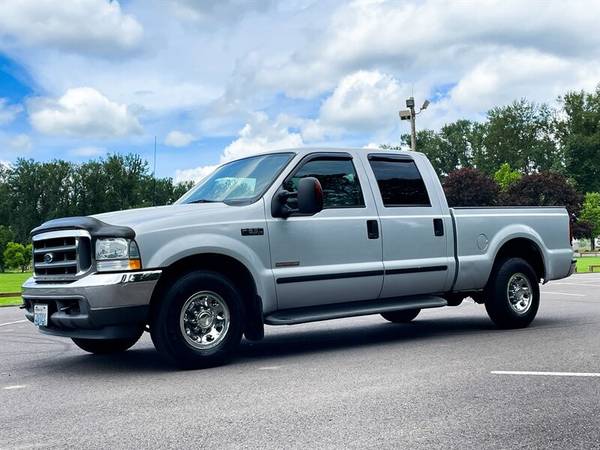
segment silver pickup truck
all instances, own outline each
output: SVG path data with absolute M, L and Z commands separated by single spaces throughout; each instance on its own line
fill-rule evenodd
M 44 333 L 72 338 L 79 347 L 94 354 L 127 350 L 148 330 L 158 352 L 180 367 L 208 367 L 226 362 L 234 353 L 242 337 L 259 341 L 264 335 L 264 325 L 286 325 L 376 313 L 397 324 L 412 321 L 422 309 L 458 305 L 467 296 L 484 305 L 492 321 L 500 328 L 526 327 L 535 317 L 540 303 L 539 283 L 569 276 L 573 271 L 568 212 L 562 207 L 449 208 L 437 175 L 423 153 L 359 149 L 295 149 L 270 152 L 226 163 L 184 195 L 174 205 L 52 220 L 31 231 L 34 248 L 34 275 L 22 286 L 25 315 Z

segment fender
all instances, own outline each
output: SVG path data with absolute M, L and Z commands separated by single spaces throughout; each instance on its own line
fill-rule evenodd
M 210 233 L 200 233 L 196 234 L 186 235 L 165 242 L 155 251 L 145 265 L 149 267 L 164 268 L 186 257 L 200 254 L 211 253 L 221 254 L 236 259 L 246 267 L 255 281 L 257 293 L 262 299 L 264 312 L 269 312 L 275 310 L 277 306 L 273 273 L 271 269 L 267 267 L 256 252 L 248 246 L 239 241 L 228 236 Z

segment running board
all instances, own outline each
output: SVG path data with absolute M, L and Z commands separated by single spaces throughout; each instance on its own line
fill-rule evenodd
M 264 322 L 269 325 L 287 325 L 342 318 L 367 315 L 393 311 L 431 308 L 447 306 L 447 301 L 441 297 L 431 296 L 420 296 L 416 297 L 406 297 L 378 300 L 343 303 L 323 305 L 290 309 L 278 311 L 268 315 L 264 318 Z

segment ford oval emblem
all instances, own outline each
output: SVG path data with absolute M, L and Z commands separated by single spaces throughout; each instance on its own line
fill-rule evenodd
M 51 253 L 45 253 L 43 259 L 46 264 L 48 264 L 52 263 L 54 259 L 54 255 Z

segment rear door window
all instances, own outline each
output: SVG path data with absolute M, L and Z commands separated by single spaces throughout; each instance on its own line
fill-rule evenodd
M 425 184 L 415 163 L 412 159 L 390 158 L 374 156 L 370 156 L 369 161 L 377 182 L 384 206 L 387 207 L 430 207 L 431 205 L 428 193 Z

